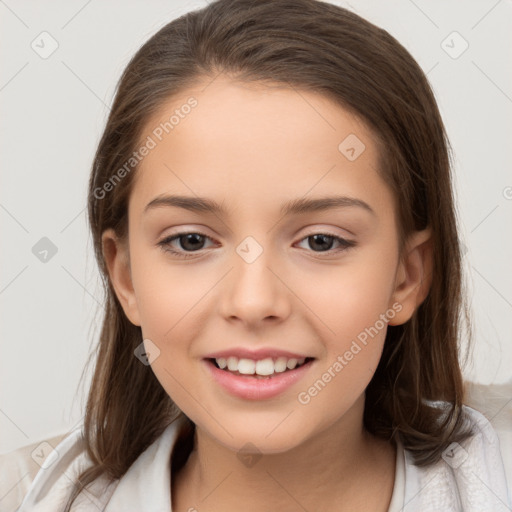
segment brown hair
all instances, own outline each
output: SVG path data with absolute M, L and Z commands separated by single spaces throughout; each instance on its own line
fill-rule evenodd
M 221 71 L 238 80 L 275 83 L 323 94 L 360 117 L 371 129 L 380 150 L 380 171 L 394 192 L 398 213 L 401 246 L 410 232 L 430 227 L 433 235 L 433 275 L 429 294 L 406 324 L 389 327 L 380 363 L 366 390 L 364 425 L 368 431 L 393 443 L 398 436 L 419 467 L 437 462 L 443 450 L 453 441 L 461 441 L 469 436 L 463 404 L 463 383 L 459 361 L 459 336 L 463 319 L 470 334 L 469 315 L 462 291 L 461 253 L 457 231 L 451 176 L 449 144 L 434 95 L 421 68 L 403 46 L 387 32 L 344 8 L 314 0 L 219 0 L 198 11 L 188 13 L 164 26 L 137 51 L 121 76 L 107 124 L 96 152 L 89 184 L 88 211 L 95 252 L 106 292 L 104 318 L 96 356 L 95 369 L 86 407 L 83 435 L 84 447 L 93 465 L 82 473 L 67 504 L 66 512 L 83 488 L 101 475 L 118 480 L 138 457 L 182 413 L 166 393 L 151 370 L 134 357 L 134 350 L 142 341 L 141 329 L 128 321 L 112 287 L 103 256 L 101 234 L 110 227 L 123 239 L 127 236 L 127 207 L 136 167 L 102 199 L 97 192 L 131 156 L 150 117 L 172 97 L 206 78 L 214 79 Z M 180 465 L 186 459 L 194 427 L 191 420 L 188 435 L 176 448 Z M 444 409 L 435 406 L 437 401 L 444 401 Z

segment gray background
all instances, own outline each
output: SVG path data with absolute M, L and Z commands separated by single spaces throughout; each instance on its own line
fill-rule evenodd
M 201 6 L 205 2 L 161 1 L 0 1 L 0 130 L 1 179 L 0 188 L 1 257 L 0 292 L 1 325 L 0 392 L 0 453 L 67 431 L 80 421 L 91 374 L 87 371 L 81 387 L 77 386 L 85 364 L 98 335 L 101 316 L 94 317 L 103 299 L 86 222 L 86 189 L 91 161 L 106 119 L 116 83 L 129 58 L 159 28 L 177 16 Z M 339 3 L 389 31 L 409 50 L 428 75 L 435 92 L 454 151 L 458 202 L 475 327 L 475 346 L 471 364 L 465 370 L 466 378 L 485 383 L 508 381 L 512 375 L 512 282 L 511 263 L 512 177 L 511 173 L 512 53 L 512 5 L 510 1 L 397 1 L 377 2 L 353 0 Z M 53 39 L 59 47 L 45 59 L 30 46 L 41 52 L 50 50 Z M 49 246 L 46 236 L 58 252 L 36 254 Z

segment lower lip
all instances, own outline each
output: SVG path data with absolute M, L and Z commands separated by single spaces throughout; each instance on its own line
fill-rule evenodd
M 296 369 L 274 374 L 268 378 L 259 378 L 252 376 L 244 376 L 236 375 L 228 371 L 217 368 L 213 362 L 207 359 L 202 359 L 215 380 L 226 390 L 233 395 L 248 400 L 262 400 L 271 398 L 276 396 L 288 389 L 301 379 L 309 370 L 313 363 L 314 359 Z

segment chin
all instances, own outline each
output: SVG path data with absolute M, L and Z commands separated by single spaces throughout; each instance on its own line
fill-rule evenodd
M 290 428 L 286 428 L 283 424 L 273 431 L 279 421 L 271 423 L 271 427 L 258 428 L 256 423 L 249 423 L 246 416 L 245 423 L 239 427 L 232 424 L 225 431 L 220 427 L 220 431 L 217 429 L 209 434 L 215 441 L 234 452 L 238 452 L 260 454 L 274 454 L 283 453 L 297 448 L 301 443 L 305 441 L 304 434 L 304 430 L 293 432 Z

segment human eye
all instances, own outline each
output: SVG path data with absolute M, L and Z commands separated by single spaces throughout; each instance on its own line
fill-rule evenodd
M 309 241 L 309 245 L 312 247 L 316 247 L 322 249 L 319 251 L 312 251 L 322 253 L 337 254 L 357 245 L 355 241 L 346 239 L 330 233 L 323 232 L 321 233 L 317 233 L 311 234 L 302 239 L 301 242 L 305 241 Z M 333 242 L 335 242 L 339 245 L 336 249 L 332 249 Z
M 165 252 L 169 253 L 179 258 L 192 258 L 196 256 L 194 253 L 198 252 L 204 248 L 204 242 L 208 240 L 212 241 L 212 238 L 202 233 L 193 231 L 184 231 L 168 236 L 156 244 Z M 337 254 L 355 246 L 355 241 L 346 239 L 330 233 L 323 232 L 311 234 L 303 238 L 300 242 L 306 241 L 310 242 L 311 247 L 321 249 L 318 251 L 312 251 L 319 253 Z M 338 247 L 334 249 L 332 247 L 333 243 L 337 243 Z M 177 243 L 182 247 L 177 249 L 175 243 Z
M 187 232 L 180 232 L 167 237 L 156 244 L 165 252 L 172 254 L 180 258 L 191 258 L 195 256 L 193 253 L 203 249 L 202 245 L 205 240 L 213 240 L 205 234 L 198 232 L 193 232 L 189 231 Z M 173 242 L 178 242 L 184 250 L 178 250 L 172 246 Z

